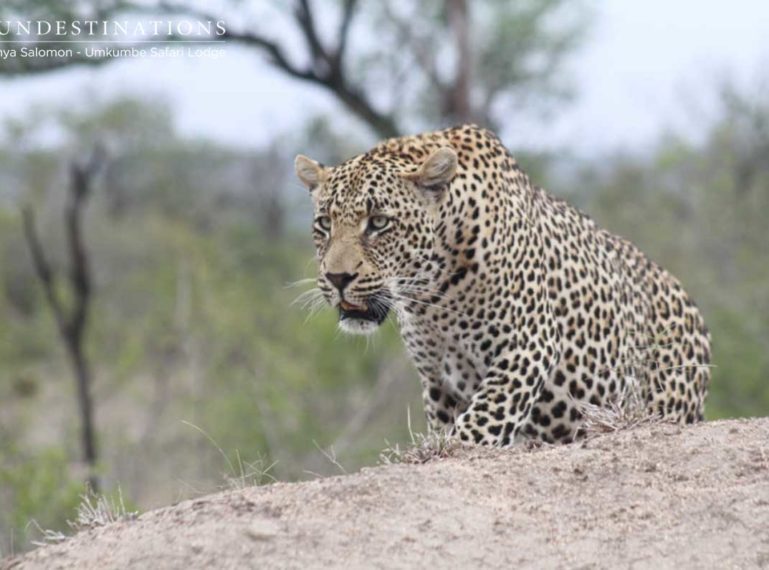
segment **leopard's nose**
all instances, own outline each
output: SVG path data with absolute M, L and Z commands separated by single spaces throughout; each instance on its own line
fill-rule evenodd
M 326 273 L 325 276 L 339 291 L 341 293 L 349 283 L 351 283 L 358 275 L 357 273 L 353 274 L 347 273 Z

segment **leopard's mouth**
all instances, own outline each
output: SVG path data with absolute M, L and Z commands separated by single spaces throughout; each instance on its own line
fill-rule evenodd
M 364 328 L 368 328 L 373 324 L 375 329 L 386 319 L 389 313 L 389 304 L 384 299 L 382 294 L 373 294 L 361 304 L 356 304 L 343 300 L 338 304 L 340 322 L 344 325 L 354 325 L 356 322 Z
M 364 306 L 357 305 L 347 302 L 346 300 L 342 300 L 339 305 L 342 311 L 351 312 L 364 312 L 368 309 Z

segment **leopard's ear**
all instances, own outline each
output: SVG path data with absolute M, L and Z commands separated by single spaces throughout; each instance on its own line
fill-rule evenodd
M 295 157 L 295 169 L 297 176 L 308 189 L 312 192 L 320 184 L 326 180 L 328 172 L 326 168 L 318 162 L 300 154 Z
M 457 153 L 452 147 L 442 147 L 435 151 L 420 165 L 416 171 L 404 174 L 403 177 L 415 183 L 429 195 L 432 195 L 435 200 L 439 199 L 445 189 L 456 173 L 458 162 Z

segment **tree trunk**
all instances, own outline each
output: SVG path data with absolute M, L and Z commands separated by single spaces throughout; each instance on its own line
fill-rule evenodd
M 48 261 L 36 229 L 34 211 L 30 208 L 23 209 L 23 227 L 36 272 L 54 316 L 75 377 L 81 428 L 80 442 L 84 461 L 88 470 L 88 482 L 93 492 L 98 492 L 100 487 L 96 471 L 98 456 L 94 422 L 93 404 L 91 397 L 91 372 L 85 352 L 85 340 L 89 319 L 92 286 L 89 260 L 82 233 L 82 215 L 91 192 L 93 179 L 103 160 L 101 148 L 96 146 L 90 159 L 86 164 L 72 163 L 70 170 L 69 200 L 65 208 L 66 246 L 70 257 L 69 277 L 68 281 L 73 299 L 69 310 L 62 301 L 56 288 L 57 275 Z
M 68 341 L 67 345 L 73 368 L 75 372 L 77 387 L 78 407 L 81 420 L 81 442 L 83 457 L 88 469 L 88 482 L 92 491 L 97 494 L 100 489 L 99 479 L 96 473 L 96 465 L 98 458 L 97 446 L 94 425 L 94 413 L 90 389 L 91 385 L 91 377 L 89 365 L 83 353 L 81 343 Z
M 456 60 L 453 84 L 449 88 L 446 98 L 445 114 L 454 121 L 461 123 L 474 122 L 474 116 L 471 98 L 471 80 L 472 58 L 470 42 L 470 21 L 467 0 L 448 0 L 446 5 L 448 20 L 453 36 L 455 44 Z

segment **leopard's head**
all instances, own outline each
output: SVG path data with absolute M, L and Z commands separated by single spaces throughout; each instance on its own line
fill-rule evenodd
M 297 156 L 295 163 L 296 175 L 309 190 L 314 204 L 313 234 L 319 265 L 318 286 L 328 303 L 339 311 L 340 328 L 349 333 L 370 334 L 384 321 L 390 310 L 429 291 L 425 278 L 435 263 L 432 259 L 439 208 L 457 168 L 457 153 L 450 147 L 443 145 L 423 154 L 422 160 L 416 160 L 404 154 L 370 153 L 356 157 L 336 167 L 326 167 L 302 155 Z

